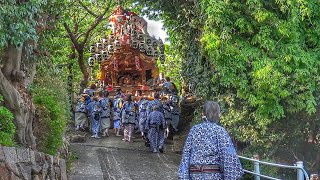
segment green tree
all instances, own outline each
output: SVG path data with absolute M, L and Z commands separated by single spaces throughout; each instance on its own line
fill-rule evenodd
M 306 160 L 313 169 L 319 166 L 319 159 L 314 160 L 314 152 L 299 151 L 299 148 L 314 149 L 320 145 L 319 138 L 320 127 L 318 126 L 319 120 L 316 115 L 319 111 L 319 101 L 320 37 L 320 2 L 316 0 L 305 1 L 291 0 L 280 1 L 246 0 L 227 1 L 205 0 L 203 1 L 161 1 L 145 4 L 146 14 L 157 11 L 158 17 L 163 20 L 170 37 L 170 45 L 178 51 L 183 60 L 181 74 L 183 79 L 193 93 L 202 98 L 218 100 L 223 108 L 222 123 L 238 141 L 247 145 L 247 150 L 253 149 L 267 156 L 281 159 Z M 287 142 L 295 143 L 295 146 L 288 145 Z M 139 3 L 144 4 L 144 0 Z
M 90 45 L 96 42 L 101 38 L 105 37 L 112 32 L 108 28 L 109 18 L 115 8 L 119 5 L 126 7 L 130 6 L 133 1 L 128 1 L 124 2 L 111 0 L 106 1 L 104 0 L 93 1 L 87 0 L 73 0 L 67 2 L 66 5 L 69 8 L 63 13 L 64 17 L 64 21 L 62 24 L 63 28 L 62 30 L 60 26 L 60 32 L 66 32 L 68 39 L 71 44 L 68 51 L 70 53 L 69 58 L 73 59 L 76 58 L 78 66 L 82 74 L 82 77 L 80 85 L 82 90 L 87 87 L 89 76 L 86 59 L 90 56 L 89 49 Z M 62 37 L 62 41 L 65 41 L 65 37 L 63 34 Z M 58 41 L 53 43 L 59 43 Z
M 36 71 L 36 60 L 45 54 L 45 52 L 41 51 L 41 44 L 38 43 L 39 38 L 44 31 L 51 29 L 53 23 L 57 17 L 56 9 L 59 7 L 61 1 L 57 1 L 27 0 L 7 0 L 5 1 L 1 1 L 0 10 L 0 59 L 2 66 L 0 73 L 0 93 L 3 97 L 5 107 L 9 109 L 14 115 L 14 123 L 16 127 L 16 138 L 18 143 L 30 147 L 35 148 L 36 144 L 33 132 L 32 122 L 34 117 L 34 106 L 32 102 L 32 97 L 27 88 L 32 84 Z

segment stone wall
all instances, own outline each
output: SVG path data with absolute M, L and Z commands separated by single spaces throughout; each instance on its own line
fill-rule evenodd
M 49 155 L 39 152 L 28 149 L 23 148 L 7 147 L 0 146 L 0 180 L 18 180 L 22 179 L 29 180 L 67 180 L 66 168 L 66 164 L 65 160 Z

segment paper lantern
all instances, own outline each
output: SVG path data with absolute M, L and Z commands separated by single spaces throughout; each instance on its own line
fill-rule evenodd
M 96 45 L 98 52 L 101 52 L 103 50 L 103 46 L 102 43 L 96 43 Z
M 102 55 L 100 54 L 96 54 L 95 56 L 98 63 L 99 64 L 101 64 L 102 60 Z
M 144 40 L 144 36 L 145 38 L 144 34 L 139 34 L 138 36 L 138 40 L 141 42 L 145 41 Z
M 162 54 L 164 53 L 165 48 L 163 44 L 159 46 L 159 49 Z
M 108 54 L 113 54 L 114 52 L 114 46 L 112 45 L 108 45 Z
M 95 53 L 96 49 L 95 45 L 91 45 L 90 47 L 90 51 L 91 53 Z
M 157 49 L 156 48 L 153 52 L 153 56 L 156 57 L 160 56 L 159 55 L 159 53 Z
M 152 39 L 150 37 L 146 37 L 145 40 L 145 44 L 147 44 L 149 46 L 153 45 L 152 44 Z
M 121 47 L 120 41 L 119 40 L 115 40 L 115 49 L 120 49 Z
M 138 41 L 132 41 L 132 47 L 136 49 L 139 47 Z
M 102 59 L 105 60 L 108 58 L 108 51 L 103 51 L 101 52 L 102 56 Z
M 145 44 L 143 43 L 141 43 L 140 42 L 139 47 L 140 52 L 145 52 Z
M 152 40 L 152 45 L 154 49 L 157 49 L 158 45 L 158 43 L 155 39 L 153 42 Z
M 94 58 L 93 57 L 89 57 L 88 62 L 89 67 L 93 67 L 94 65 Z
M 152 46 L 148 46 L 146 50 L 146 54 L 149 56 L 152 56 L 153 54 L 153 50 Z
M 162 65 L 165 61 L 165 55 L 164 54 L 160 54 L 159 57 L 159 59 Z

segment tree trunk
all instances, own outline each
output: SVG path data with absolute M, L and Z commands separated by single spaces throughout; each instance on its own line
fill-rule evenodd
M 81 71 L 83 75 L 83 78 L 80 84 L 81 90 L 80 88 L 80 93 L 82 93 L 85 88 L 86 88 L 88 84 L 89 74 L 85 65 L 83 57 L 83 48 L 79 49 L 81 50 L 77 49 L 78 55 L 78 63 Z
M 34 149 L 36 148 L 35 138 L 33 135 L 32 127 L 32 123 L 34 116 L 34 106 L 32 102 L 32 98 L 30 94 L 26 89 L 24 85 L 24 81 L 25 77 L 24 72 L 20 71 L 21 66 L 22 54 L 23 47 L 19 47 L 17 48 L 10 44 L 4 51 L 4 55 L 3 60 L 4 64 L 0 72 L 0 94 L 3 95 L 4 101 L 4 105 L 13 113 L 14 117 L 14 122 L 16 126 L 16 138 L 18 143 L 24 145 L 22 146 L 30 147 Z
M 4 55 L 3 60 L 4 64 L 2 70 L 2 72 L 6 79 L 13 83 L 13 82 L 17 82 L 21 80 L 24 76 L 23 72 L 21 71 L 20 70 L 21 64 L 22 48 L 24 47 L 17 47 L 17 48 L 12 45 L 9 45 L 4 51 Z

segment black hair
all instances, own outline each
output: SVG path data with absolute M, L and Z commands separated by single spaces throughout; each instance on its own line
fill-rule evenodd
M 139 96 L 142 96 L 142 90 L 137 90 Z
M 154 93 L 154 99 L 159 99 L 160 97 L 159 93 Z
M 130 102 L 132 102 L 132 98 L 131 94 L 127 94 L 126 98 L 127 96 L 127 101 Z

